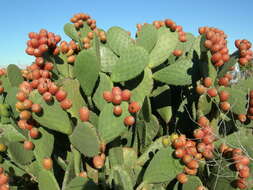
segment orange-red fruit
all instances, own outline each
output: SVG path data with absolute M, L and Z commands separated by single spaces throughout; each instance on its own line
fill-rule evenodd
M 221 86 L 227 86 L 229 83 L 229 79 L 227 77 L 223 77 L 219 79 L 218 84 Z
M 216 88 L 211 88 L 207 90 L 207 92 L 210 97 L 214 97 L 217 96 L 217 92 Z
M 201 185 L 202 186 L 199 186 L 195 189 L 198 190 L 209 190 L 207 188 Z
M 242 178 L 248 178 L 250 176 L 250 172 L 249 167 L 243 167 L 239 172 L 239 176 Z
M 188 180 L 188 178 L 186 174 L 182 173 L 181 173 L 176 176 L 176 177 L 178 181 L 182 184 L 186 183 Z
M 135 118 L 132 116 L 128 116 L 124 118 L 124 123 L 126 126 L 130 126 L 134 124 L 135 122 Z
M 174 56 L 178 57 L 182 55 L 183 53 L 183 51 L 181 50 L 174 50 L 173 53 Z
M 197 139 L 202 139 L 204 136 L 205 135 L 203 131 L 201 130 L 203 129 L 195 129 L 193 133 L 193 136 Z
M 72 101 L 70 99 L 66 98 L 60 102 L 60 105 L 62 109 L 66 110 L 71 108 L 72 106 Z
M 119 116 L 122 114 L 122 109 L 120 105 L 116 105 L 115 107 L 114 105 L 113 111 L 114 115 Z
M 175 150 L 174 154 L 176 158 L 182 158 L 185 154 L 185 150 L 183 148 L 179 148 Z
M 196 88 L 196 92 L 200 95 L 204 94 L 206 92 L 206 88 L 202 85 L 197 85 Z
M 9 176 L 5 174 L 1 174 L 0 177 L 0 186 L 1 186 L 8 183 L 9 181 Z
M 185 154 L 182 159 L 183 163 L 186 164 L 190 163 L 193 159 L 193 157 L 191 155 L 187 154 Z
M 60 91 L 59 89 L 55 95 L 56 99 L 60 102 L 64 100 L 67 96 L 67 92 L 63 90 L 60 89 Z
M 243 123 L 247 120 L 245 119 L 247 119 L 245 114 L 239 114 L 238 117 L 239 121 Z
M 188 164 L 187 162 L 187 167 L 191 169 L 197 169 L 199 166 L 198 161 L 194 160 L 190 161 Z
M 134 101 L 130 103 L 128 109 L 129 112 L 132 113 L 137 113 L 141 108 L 138 102 Z
M 219 93 L 219 97 L 221 102 L 227 101 L 229 98 L 229 93 L 226 91 L 220 91 Z
M 187 167 L 184 167 L 184 172 L 189 175 L 196 175 L 198 170 L 196 169 L 191 169 Z
M 29 132 L 30 137 L 34 139 L 38 138 L 40 133 L 39 134 L 39 130 L 36 128 L 32 128 Z
M 105 100 L 108 102 L 112 102 L 113 96 L 112 92 L 108 91 L 104 91 L 103 94 L 104 101 Z
M 47 170 L 51 170 L 53 166 L 53 162 L 51 158 L 44 158 L 42 162 L 43 168 Z
M 95 156 L 93 158 L 93 164 L 95 168 L 100 169 L 104 166 L 104 162 L 105 160 L 99 155 Z
M 222 111 L 227 111 L 231 108 L 230 103 L 225 101 L 226 102 L 221 102 L 219 106 Z
M 43 99 L 47 102 L 53 101 L 52 100 L 53 98 L 51 93 L 49 92 L 45 92 L 43 95 Z
M 16 95 L 17 100 L 18 100 L 22 102 L 27 98 L 27 96 L 25 92 L 21 91 L 19 91 Z
M 112 90 L 112 94 L 115 95 L 121 95 L 122 91 L 119 87 L 115 86 L 117 87 L 113 87 Z
M 206 79 L 205 77 L 203 82 L 204 86 L 208 88 L 212 86 L 212 79 L 210 77 L 206 77 Z
M 240 179 L 237 179 L 235 183 L 236 187 L 238 187 L 240 189 L 245 189 L 249 186 L 248 185 L 246 180 L 242 178 L 238 178 Z
M 204 127 L 208 125 L 209 124 L 209 120 L 204 116 L 200 116 L 198 120 L 198 122 L 199 126 Z
M 131 91 L 127 89 L 126 89 L 124 90 L 123 90 L 121 94 L 122 100 L 123 101 L 129 101 L 131 96 Z
M 52 95 L 56 94 L 59 89 L 59 88 L 56 84 L 52 83 L 51 83 L 48 88 L 48 90 Z
M 121 104 L 122 100 L 122 98 L 121 94 L 113 94 L 112 103 L 116 105 L 117 105 Z
M 80 120 L 85 121 L 83 122 L 89 121 L 90 116 L 90 112 L 88 108 L 86 107 L 81 107 L 79 110 L 79 112 Z
M 34 148 L 34 144 L 30 141 L 24 141 L 24 144 L 23 145 L 25 150 L 33 150 Z
M 23 103 L 24 109 L 30 109 L 32 107 L 33 103 L 31 100 L 27 99 L 26 100 L 25 99 Z
M 36 113 L 40 113 L 42 109 L 40 104 L 33 104 L 31 108 L 32 112 Z
M 25 110 L 21 112 L 20 112 L 19 116 L 21 120 L 27 120 L 31 118 L 31 112 L 30 111 Z
M 37 88 L 40 94 L 44 94 L 46 91 L 47 93 L 48 87 L 46 83 L 41 83 L 37 86 L 39 87 Z

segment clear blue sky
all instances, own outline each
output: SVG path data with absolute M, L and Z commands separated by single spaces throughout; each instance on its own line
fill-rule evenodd
M 63 39 L 68 39 L 63 32 L 63 27 L 65 23 L 69 22 L 70 17 L 75 13 L 82 12 L 90 14 L 97 22 L 98 27 L 108 30 L 107 29 L 112 26 L 117 25 L 134 33 L 136 24 L 138 23 L 151 22 L 154 20 L 170 18 L 176 21 L 176 23 L 182 25 L 185 31 L 190 32 L 197 36 L 198 26 L 214 26 L 224 30 L 228 34 L 229 46 L 230 50 L 235 50 L 233 43 L 235 39 L 245 38 L 253 42 L 253 0 L 214 0 L 210 1 L 206 0 L 151 0 L 141 0 L 115 1 L 109 0 L 105 1 L 93 0 L 87 1 L 81 0 L 0 0 L 0 57 L 0 66 L 11 64 L 26 65 L 30 64 L 33 58 L 24 53 L 26 47 L 27 35 L 30 31 L 38 31 L 43 28 L 61 35 Z

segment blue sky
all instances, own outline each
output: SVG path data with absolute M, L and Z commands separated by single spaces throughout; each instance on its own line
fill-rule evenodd
M 215 26 L 225 31 L 228 35 L 229 46 L 230 50 L 235 50 L 233 43 L 235 39 L 240 39 L 245 38 L 253 42 L 253 0 L 214 0 L 210 1 L 190 0 L 137 0 L 119 1 L 109 0 L 105 1 L 93 0 L 89 1 L 81 0 L 46 0 L 42 1 L 34 0 L 1 0 L 0 3 L 0 56 L 0 66 L 5 66 L 9 64 L 29 65 L 34 59 L 24 53 L 26 47 L 27 35 L 30 31 L 38 31 L 42 28 L 46 29 L 62 36 L 63 39 L 68 39 L 63 32 L 63 25 L 68 22 L 72 15 L 79 12 L 89 13 L 96 20 L 98 27 L 105 29 L 116 25 L 135 33 L 137 23 L 151 22 L 154 20 L 169 18 L 173 19 L 178 24 L 183 26 L 185 31 L 190 32 L 197 36 L 198 26 Z

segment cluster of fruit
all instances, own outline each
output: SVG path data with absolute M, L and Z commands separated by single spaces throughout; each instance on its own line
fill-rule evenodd
M 86 36 L 82 39 L 83 47 L 86 49 L 90 48 L 91 46 L 92 41 L 94 37 L 94 33 L 92 32 L 88 32 L 87 35 L 88 36 Z
M 177 31 L 179 36 L 178 38 L 180 42 L 186 42 L 187 40 L 186 34 L 183 30 L 183 27 L 181 25 L 177 25 L 174 21 L 170 19 L 166 19 L 164 22 L 166 27 L 170 28 L 172 31 Z
M 250 167 L 249 169 L 250 159 L 249 160 L 248 156 L 244 155 L 243 150 L 239 148 L 232 148 L 227 145 L 223 143 L 222 143 L 219 148 L 220 154 L 221 152 L 224 158 L 225 156 L 226 160 L 230 160 L 233 164 L 234 168 L 238 173 L 238 178 L 239 179 L 235 180 L 235 186 L 240 189 L 245 189 L 248 187 L 247 180 L 250 176 Z
M 59 48 L 57 47 L 57 43 L 61 41 L 61 37 L 59 35 L 55 35 L 55 34 L 44 29 L 42 29 L 38 32 L 40 33 L 30 32 L 28 36 L 29 36 L 30 40 L 27 41 L 27 45 L 26 52 L 28 55 L 32 55 L 36 57 L 41 57 L 45 52 L 50 51 L 55 55 L 58 55 L 59 53 Z
M 242 66 L 244 66 L 248 64 L 253 58 L 253 51 L 251 50 L 250 49 L 252 45 L 248 40 L 244 39 L 242 40 L 235 40 L 235 46 L 238 48 L 239 52 L 239 64 Z
M 9 184 L 9 176 L 5 173 L 4 168 L 0 168 L 0 190 L 9 190 L 10 188 L 8 182 Z
M 220 67 L 230 59 L 228 47 L 227 49 L 227 39 L 226 41 L 227 36 L 223 31 L 216 28 L 210 27 L 201 27 L 199 28 L 199 32 L 201 35 L 205 35 L 206 39 L 204 43 L 204 46 L 211 51 L 212 56 L 211 59 L 212 63 L 217 67 Z
M 79 29 L 83 27 L 84 23 L 85 21 L 89 27 L 93 30 L 96 29 L 96 20 L 92 19 L 91 18 L 88 14 L 82 13 L 77 13 L 79 14 L 75 14 L 70 20 L 74 25 L 76 29 Z
M 126 89 L 122 91 L 119 87 L 113 87 L 111 91 L 104 91 L 103 94 L 103 98 L 108 102 L 112 102 L 114 105 L 113 112 L 115 116 L 120 116 L 122 113 L 122 109 L 120 105 L 122 101 L 124 101 L 129 102 L 128 110 L 130 114 L 134 114 L 138 112 L 141 108 L 138 102 L 134 101 L 130 102 L 131 95 L 131 93 L 130 91 Z M 134 124 L 135 123 L 135 119 L 134 116 L 130 115 L 131 116 L 126 116 L 124 119 L 124 123 L 126 126 L 130 126 Z
M 75 61 L 75 57 L 76 59 L 75 53 L 79 52 L 80 50 L 79 46 L 78 46 L 72 39 L 69 43 L 65 41 L 62 41 L 60 44 L 60 51 L 67 56 L 67 62 L 70 63 L 74 63 Z

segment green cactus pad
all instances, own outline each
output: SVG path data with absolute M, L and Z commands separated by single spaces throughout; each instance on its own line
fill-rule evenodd
M 108 103 L 104 100 L 103 96 L 103 92 L 106 91 L 111 91 L 111 90 L 113 86 L 113 84 L 109 77 L 105 74 L 103 73 L 98 74 L 100 75 L 99 80 L 99 85 L 93 97 L 93 100 L 95 104 L 99 110 L 102 110 L 105 105 L 106 104 Z
M 70 140 L 74 147 L 78 149 L 81 153 L 85 155 L 85 156 L 92 157 L 98 154 L 99 152 L 99 139 L 97 135 L 96 130 L 90 123 L 86 122 L 82 123 L 78 123 L 78 124 L 75 128 L 72 135 L 70 136 Z
M 151 103 L 150 104 L 150 99 L 146 96 L 143 103 L 141 110 L 143 117 L 145 121 L 150 122 L 152 114 Z
M 145 48 L 149 53 L 153 49 L 156 43 L 158 38 L 157 31 L 157 30 L 153 25 L 149 24 L 145 24 L 144 26 L 143 24 L 141 31 L 138 32 L 138 36 L 136 40 L 136 45 Z
M 204 94 L 200 96 L 198 104 L 198 112 L 203 114 L 204 115 L 208 114 L 211 110 L 212 106 L 212 102 L 210 98 L 207 94 Z
M 123 190 L 133 190 L 133 183 L 131 178 L 128 172 L 123 167 L 119 166 L 113 168 L 113 177 L 115 184 L 117 190 L 119 187 Z
M 94 190 L 98 190 L 100 189 L 91 179 L 87 178 L 85 178 L 77 176 L 78 177 L 76 177 L 70 181 L 70 184 L 69 182 L 66 188 L 66 190 L 84 190 L 88 189 L 87 190 L 91 189 Z
M 83 50 L 80 52 L 76 58 L 76 61 L 74 67 L 74 74 L 79 81 L 80 84 L 86 95 L 89 96 L 92 94 L 94 88 L 99 74 L 100 66 L 98 57 L 94 51 L 95 50 L 90 49 L 88 50 Z
M 130 168 L 131 167 L 135 166 L 137 163 L 137 152 L 132 148 L 127 147 L 123 147 L 123 154 L 124 164 L 125 166 Z
M 170 32 L 167 30 L 165 31 L 163 31 L 161 35 L 159 35 L 157 42 L 155 46 L 151 52 L 150 55 L 149 67 L 153 68 L 161 64 L 167 59 L 168 59 L 171 54 L 175 48 L 177 44 L 178 40 L 178 36 L 177 33 Z
M 24 80 L 22 76 L 21 69 L 20 71 L 19 67 L 13 64 L 9 64 L 11 65 L 8 65 L 7 69 L 7 73 L 8 79 L 11 85 L 11 86 L 15 86 L 18 87 Z
M 30 94 L 30 98 L 33 102 L 41 105 L 43 111 L 42 114 L 39 114 L 33 113 L 33 118 L 39 123 L 43 126 L 56 131 L 66 134 L 71 134 L 72 132 L 72 126 L 67 113 L 61 108 L 59 103 L 55 100 L 54 100 L 53 104 L 50 105 L 45 102 L 42 97 L 38 92 L 39 91 L 34 91 Z
M 55 190 L 60 190 L 59 184 L 58 184 L 56 179 L 55 178 L 54 174 L 52 172 L 44 170 L 41 170 L 39 173 L 38 181 L 39 185 L 39 189 L 42 190 L 48 190 L 46 189 Z
M 17 142 L 25 140 L 27 138 L 20 132 L 19 132 L 17 128 L 12 125 L 9 124 L 9 125 L 0 124 L 0 129 L 4 130 L 0 134 L 0 138 L 3 137 L 9 141 L 10 142 Z
M 100 45 L 101 64 L 101 71 L 106 72 L 107 72 L 111 73 L 112 71 L 113 66 L 118 62 L 118 58 L 116 54 L 114 54 L 112 50 L 104 45 Z
M 71 108 L 67 110 L 73 117 L 79 118 L 79 109 L 84 106 L 86 106 L 86 104 L 80 92 L 80 85 L 78 80 L 74 79 L 67 79 L 62 82 L 63 89 L 68 93 L 68 96 L 67 96 L 72 102 L 72 106 Z
M 131 98 L 132 101 L 137 101 L 141 106 L 144 100 L 145 96 L 148 96 L 152 90 L 153 86 L 152 72 L 151 71 L 149 68 L 146 68 L 143 73 L 134 79 L 130 81 L 126 82 L 126 87 L 131 90 L 132 95 Z
M 153 78 L 158 81 L 163 82 L 167 84 L 174 85 L 179 85 L 183 86 L 186 85 L 190 85 L 192 82 L 192 68 L 193 64 L 191 60 L 185 59 L 184 59 L 174 64 L 170 65 L 165 68 L 158 71 L 153 74 Z
M 218 73 L 218 76 L 219 78 L 224 76 L 229 70 L 229 68 L 234 66 L 237 62 L 237 57 L 234 55 L 230 56 L 230 57 L 229 61 L 222 66 Z
M 127 48 L 122 54 L 117 63 L 117 64 L 114 65 L 112 69 L 112 76 L 111 74 L 112 81 L 116 82 L 120 82 L 125 81 L 132 79 L 141 73 L 149 62 L 149 57 L 147 52 L 144 48 L 136 46 L 134 46 Z
M 54 62 L 57 69 L 57 70 L 62 77 L 70 77 L 70 67 L 72 67 L 69 63 L 68 65 L 67 58 L 66 54 L 63 54 L 61 51 L 58 57 L 55 57 Z
M 109 151 L 109 160 L 111 168 L 116 167 L 114 166 L 119 166 L 124 164 L 123 153 L 123 149 L 120 147 L 114 147 L 116 148 L 111 148 Z
M 34 150 L 34 154 L 36 158 L 36 159 L 39 163 L 43 163 L 42 162 L 45 157 L 51 157 L 52 151 L 53 153 L 54 143 L 54 136 L 47 131 L 47 130 L 40 127 L 39 130 L 41 135 L 40 138 L 36 139 L 33 139 L 32 142 L 33 142 L 35 146 Z
M 246 114 L 247 111 L 246 106 L 247 102 L 246 93 L 242 90 L 234 88 L 227 88 L 223 89 L 230 93 L 230 95 L 228 101 L 230 103 L 232 112 L 236 114 Z
M 122 103 L 121 104 L 122 110 L 122 114 L 119 116 L 114 116 L 113 111 L 113 109 L 114 105 L 107 103 L 101 112 L 99 116 L 98 125 L 98 132 L 101 139 L 107 143 L 113 140 L 119 136 L 125 131 L 127 130 L 127 128 L 124 124 L 124 118 L 129 115 L 130 115 L 128 111 L 128 103 L 124 102 Z
M 76 30 L 74 25 L 69 23 L 68 23 L 64 25 L 64 33 L 72 39 L 77 42 L 79 39 L 78 34 Z
M 170 181 L 175 178 L 177 174 L 182 172 L 183 168 L 183 167 L 178 159 L 174 159 L 173 156 L 173 152 L 174 150 L 170 147 L 166 148 L 163 148 L 157 153 L 155 155 L 148 166 L 148 167 L 145 172 L 143 180 L 144 181 L 148 183 L 159 183 L 163 182 Z
M 145 146 L 147 146 L 151 144 L 156 136 L 160 128 L 160 126 L 157 118 L 153 115 L 152 114 L 149 123 L 148 121 L 144 121 L 145 126 L 143 127 L 145 131 L 144 134 L 145 134 L 144 141 Z
M 19 88 L 17 87 L 13 87 L 6 89 L 7 91 L 6 101 L 11 107 L 12 112 L 15 118 L 17 118 L 19 116 L 19 112 L 17 112 L 16 108 L 15 104 L 16 106 L 17 101 L 16 96 L 14 96 L 19 90 Z
M 31 163 L 34 157 L 34 155 L 32 151 L 28 150 L 24 150 L 23 143 L 15 142 L 10 142 L 8 146 L 8 153 L 13 161 L 23 165 L 27 165 L 27 164 Z
M 113 51 L 115 53 L 120 56 L 121 56 L 124 51 L 132 45 L 133 45 L 131 38 L 125 30 L 119 27 L 113 26 L 115 27 L 111 27 L 107 32 L 107 42 L 109 46 Z

